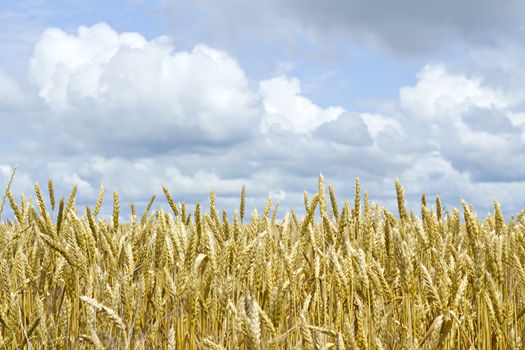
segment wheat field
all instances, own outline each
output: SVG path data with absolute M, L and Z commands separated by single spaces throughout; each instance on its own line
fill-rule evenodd
M 430 203 L 422 196 L 420 214 L 406 211 L 402 185 L 396 180 L 398 212 L 393 213 L 361 196 L 359 181 L 355 182 L 355 198 L 351 201 L 337 202 L 333 186 L 327 188 L 321 175 L 317 194 L 304 194 L 305 216 L 300 219 L 292 209 L 277 221 L 278 206 L 268 197 L 263 213 L 246 214 L 246 192 L 243 186 L 238 210 L 229 216 L 215 206 L 215 193 L 209 196 L 210 212 L 204 213 L 198 203 L 194 209 L 175 201 L 166 187 L 163 191 L 172 211 L 152 210 L 154 196 L 143 213 L 138 214 L 131 203 L 131 222 L 119 222 L 120 204 L 118 193 L 112 194 L 113 215 L 111 221 L 98 216 L 105 197 L 103 186 L 94 206 L 76 207 L 76 186 L 66 199 L 55 198 L 53 183 L 49 181 L 47 194 L 35 184 L 35 198 L 15 198 L 8 185 L 5 198 L 16 219 L 0 224 L 0 349 L 11 349 L 401 349 L 522 349 L 525 336 L 525 220 L 523 211 L 506 221 L 498 203 L 494 202 L 494 213 L 482 220 L 478 219 L 469 205 L 462 201 L 462 210 L 443 211 L 439 196 Z

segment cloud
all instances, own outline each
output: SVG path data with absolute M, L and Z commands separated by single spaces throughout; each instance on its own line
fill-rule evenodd
M 301 88 L 299 79 L 280 76 L 267 80 L 261 81 L 259 85 L 259 93 L 262 97 L 266 116 L 261 126 L 263 132 L 267 132 L 272 125 L 276 125 L 282 129 L 296 133 L 310 133 L 324 123 L 334 120 L 345 111 L 340 107 L 330 107 L 322 109 L 313 103 L 307 98 L 301 95 Z
M 378 139 L 382 134 L 389 133 L 393 133 L 398 135 L 402 135 L 403 133 L 401 124 L 396 118 L 384 116 L 384 115 L 376 113 L 362 113 L 361 117 L 366 125 L 370 134 L 374 139 Z
M 30 63 L 29 74 L 40 100 L 27 114 L 17 114 L 17 123 L 23 122 L 27 125 L 9 137 L 13 153 L 0 153 L 20 165 L 20 172 L 26 174 L 32 181 L 43 183 L 49 178 L 57 179 L 57 191 L 66 194 L 73 183 L 80 184 L 79 203 L 94 201 L 101 181 L 109 188 L 119 188 L 123 200 L 144 202 L 163 185 L 173 186 L 185 201 L 206 201 L 206 196 L 212 188 L 216 188 L 219 199 L 231 205 L 243 182 L 247 184 L 255 206 L 255 198 L 263 198 L 269 193 L 291 205 L 292 201 L 299 198 L 312 172 L 318 175 L 321 169 L 338 169 L 330 164 L 337 156 L 326 157 L 319 150 L 332 151 L 314 130 L 346 112 L 340 107 L 321 107 L 302 94 L 300 80 L 290 76 L 279 76 L 251 84 L 236 59 L 226 52 L 201 44 L 188 51 L 175 49 L 168 37 L 160 37 L 149 40 L 137 33 L 118 33 L 107 24 L 102 23 L 89 27 L 81 27 L 73 34 L 54 27 L 45 30 L 36 45 Z M 367 142 L 367 128 L 357 120 L 349 123 L 339 122 L 351 137 L 354 148 L 360 148 L 358 136 Z M 357 157 L 357 151 L 342 150 L 350 158 Z M 281 134 L 265 129 L 265 125 L 279 128 Z M 31 192 L 31 186 L 26 186 L 24 191 Z
M 176 49 L 168 37 L 148 39 L 137 33 L 119 33 L 106 24 L 98 24 L 70 33 L 53 27 L 44 32 L 35 47 L 29 71 L 35 90 L 22 93 L 22 83 L 0 72 L 0 115 L 5 127 L 1 129 L 0 157 L 19 164 L 15 190 L 30 193 L 34 182 L 45 184 L 48 178 L 56 179 L 57 194 L 67 195 L 73 183 L 80 184 L 79 205 L 93 204 L 101 182 L 109 192 L 119 189 L 123 203 L 133 201 L 144 207 L 152 194 L 158 195 L 159 204 L 164 205 L 160 186 L 167 185 L 178 201 L 206 203 L 209 191 L 216 189 L 219 205 L 230 210 L 237 207 L 241 184 L 248 186 L 249 208 L 261 208 L 270 192 L 283 208 L 301 208 L 303 191 L 315 192 L 317 175 L 322 171 L 328 183 L 334 183 L 339 198 L 352 198 L 354 177 L 359 177 L 372 200 L 387 204 L 392 211 L 396 208 L 393 180 L 398 175 L 404 184 L 410 206 L 416 209 L 421 192 L 441 195 L 447 206 L 458 205 L 462 196 L 484 210 L 490 209 L 492 198 L 501 199 L 507 212 L 520 210 L 525 173 L 520 165 L 525 161 L 525 117 L 523 111 L 525 95 L 511 93 L 518 84 L 509 72 L 501 81 L 494 81 L 492 72 L 503 69 L 473 63 L 470 70 L 460 65 L 435 62 L 422 67 L 413 84 L 399 88 L 399 97 L 357 112 L 334 105 L 322 105 L 304 91 L 304 82 L 290 74 L 250 79 L 234 55 L 201 43 L 188 50 Z M 30 102 L 26 107 L 6 107 L 19 93 Z M 9 168 L 5 162 L 0 165 L 1 179 L 6 184 Z
M 450 0 L 433 3 L 405 0 L 393 2 L 382 0 L 361 1 L 353 0 L 331 0 L 320 2 L 312 0 L 295 0 L 285 1 L 271 0 L 263 2 L 248 2 L 237 0 L 202 0 L 195 2 L 207 21 L 200 23 L 198 34 L 210 40 L 225 41 L 234 37 L 236 42 L 253 36 L 268 42 L 268 37 L 281 42 L 284 47 L 302 39 L 321 46 L 339 41 L 362 42 L 404 54 L 422 54 L 435 51 L 452 42 L 473 45 L 493 45 L 504 37 L 519 37 L 523 27 L 520 14 L 525 8 L 523 2 L 512 0 L 503 2 L 495 0 L 480 1 L 468 0 L 460 3 Z M 189 7 L 184 0 L 169 1 L 172 16 L 178 21 L 190 14 Z
M 496 109 L 484 109 L 477 107 L 473 107 L 463 114 L 462 119 L 472 130 L 479 132 L 484 132 L 496 134 L 520 132 L 513 126 L 511 121 L 504 111 Z
M 406 111 L 419 118 L 430 119 L 443 118 L 460 113 L 471 106 L 475 106 L 481 108 L 494 108 L 499 109 L 509 107 L 512 103 L 507 95 L 502 91 L 483 85 L 481 79 L 475 77 L 471 78 L 461 74 L 455 74 L 448 72 L 446 68 L 442 65 L 431 64 L 423 67 L 418 75 L 418 81 L 416 85 L 401 88 L 399 93 L 400 105 Z
M 483 79 L 485 72 L 481 69 L 468 75 L 451 72 L 452 68 L 441 65 L 426 65 L 418 75 L 418 82 L 413 86 L 400 88 L 399 106 L 407 119 L 412 125 L 406 132 L 411 135 L 425 135 L 430 142 L 429 146 L 436 151 L 458 171 L 468 173 L 473 183 L 486 182 L 507 182 L 525 181 L 525 172 L 515 164 L 521 164 L 525 159 L 522 151 L 525 140 L 523 130 L 518 118 L 514 117 L 514 122 L 508 117 L 513 115 L 511 111 L 524 101 L 509 91 L 509 87 L 498 83 L 492 85 L 490 79 Z M 422 126 L 417 133 L 411 132 L 415 125 Z
M 329 121 L 321 125 L 315 132 L 316 136 L 320 137 L 328 142 L 334 142 L 345 145 L 364 146 L 370 145 L 372 143 L 372 139 L 367 127 L 367 126 L 360 115 L 346 112 L 339 115 L 336 120 Z
M 26 97 L 17 82 L 12 79 L 4 72 L 0 70 L 0 107 L 9 108 L 19 107 L 28 102 Z
M 56 119 L 73 121 L 78 127 L 77 132 L 92 131 L 94 137 L 107 143 L 140 143 L 166 149 L 179 144 L 198 143 L 218 144 L 235 142 L 249 136 L 249 127 L 259 121 L 262 112 L 256 94 L 250 90 L 246 76 L 236 60 L 225 52 L 202 45 L 196 45 L 192 51 L 175 51 L 167 37 L 160 37 L 149 41 L 137 33 L 118 33 L 106 24 L 102 23 L 89 27 L 80 27 L 76 35 L 70 35 L 57 28 L 47 29 L 37 44 L 30 64 L 30 75 L 38 88 L 40 96 L 52 110 Z

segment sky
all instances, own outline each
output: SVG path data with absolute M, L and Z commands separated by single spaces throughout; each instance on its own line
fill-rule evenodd
M 513 215 L 525 207 L 525 25 L 520 15 L 525 9 L 525 2 L 514 0 L 501 1 L 331 0 L 227 0 L 85 1 L 3 0 L 0 6 L 0 187 L 5 188 L 14 167 L 18 167 L 12 191 L 31 195 L 34 182 L 44 186 L 51 177 L 60 195 L 67 196 L 74 183 L 79 187 L 77 205 L 94 204 L 101 183 L 109 194 L 118 189 L 122 203 L 144 206 L 152 195 L 157 195 L 157 206 L 165 206 L 161 186 L 168 187 L 177 202 L 207 203 L 209 191 L 215 190 L 219 208 L 235 210 L 243 183 L 247 187 L 248 208 L 261 210 L 268 195 L 280 203 L 281 215 L 290 207 L 302 214 L 303 192 L 315 193 L 318 175 L 322 173 L 327 184 L 333 184 L 339 200 L 352 199 L 357 176 L 372 200 L 396 211 L 394 180 L 397 176 L 404 186 L 408 207 L 417 212 L 422 192 L 431 199 L 439 193 L 446 209 L 460 206 L 461 198 L 472 204 L 481 217 L 492 211 L 494 199 L 501 202 L 505 215 Z M 106 214 L 111 211 L 111 196 L 106 197 Z

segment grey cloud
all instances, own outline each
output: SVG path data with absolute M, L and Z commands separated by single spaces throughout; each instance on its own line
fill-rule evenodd
M 376 142 L 382 151 L 396 154 L 407 154 L 418 155 L 428 153 L 435 149 L 435 139 L 431 129 L 430 130 L 429 125 L 425 124 L 420 121 L 402 117 L 397 120 L 403 121 L 402 126 L 403 124 L 404 129 L 401 133 L 394 129 L 390 128 L 379 133 Z
M 440 48 L 448 41 L 464 42 L 472 44 L 490 45 L 498 42 L 502 36 L 518 37 L 523 27 L 521 14 L 525 8 L 525 4 L 517 0 L 504 1 L 490 0 L 481 2 L 472 0 L 458 2 L 451 0 L 436 2 L 409 0 L 395 1 L 377 0 L 367 1 L 349 0 L 330 0 L 321 2 L 310 0 L 296 0 L 284 1 L 272 0 L 263 2 L 234 0 L 202 0 L 198 2 L 203 12 L 207 14 L 210 25 L 204 35 L 203 28 L 197 35 L 203 35 L 208 39 L 235 38 L 242 42 L 249 34 L 262 38 L 269 36 L 280 40 L 286 45 L 294 38 L 301 37 L 321 45 L 339 40 L 364 41 L 402 54 L 414 54 L 427 53 Z M 171 6 L 177 17 L 181 18 L 184 14 L 180 12 L 185 0 L 171 1 Z
M 290 135 L 286 136 L 278 136 L 272 135 L 268 138 L 255 143 L 247 157 L 256 160 L 261 168 L 278 169 L 288 176 L 282 176 L 283 180 L 292 175 L 305 180 L 288 184 L 289 188 L 297 189 L 305 186 L 309 179 L 315 179 L 321 172 L 334 181 L 343 179 L 347 182 L 353 183 L 353 179 L 358 176 L 365 178 L 375 178 L 394 177 L 402 171 L 410 162 L 406 159 L 387 156 L 385 151 L 368 146 L 351 146 L 331 143 L 324 139 L 314 137 Z
M 502 2 L 494 0 L 480 2 L 471 0 L 459 2 L 450 0 L 437 2 L 406 0 L 393 2 L 381 0 L 365 1 L 354 1 L 332 0 L 321 3 L 313 1 L 297 1 L 281 2 L 289 13 L 299 13 L 303 18 L 304 23 L 310 23 L 354 36 L 364 33 L 370 35 L 381 44 L 398 51 L 410 53 L 420 51 L 426 51 L 437 48 L 447 39 L 458 39 L 470 42 L 484 42 L 496 39 L 498 34 L 506 34 L 515 30 L 515 25 L 519 27 L 521 23 L 519 11 L 523 9 L 523 4 L 519 1 L 512 1 Z
M 471 140 L 467 142 L 464 130 L 458 130 L 446 125 L 440 125 L 436 137 L 439 142 L 439 149 L 444 159 L 450 161 L 454 168 L 462 172 L 468 172 L 473 182 L 492 182 L 497 183 L 525 181 L 525 168 L 516 165 L 525 163 L 525 156 L 521 150 L 524 144 L 518 131 L 514 131 L 505 126 L 498 130 L 496 126 L 493 132 L 486 130 L 487 124 L 498 122 L 480 120 L 480 124 L 474 125 L 472 129 L 482 129 L 468 136 Z M 501 129 L 506 130 L 502 135 Z
M 451 146 L 443 147 L 442 152 L 444 157 L 451 162 L 455 169 L 469 173 L 473 182 L 491 182 L 495 183 L 516 182 L 525 182 L 525 170 L 521 167 L 515 165 L 517 164 L 523 164 L 525 161 L 523 154 L 514 154 L 509 150 L 496 150 L 491 154 L 485 151 L 480 151 L 473 148 L 469 148 L 461 147 L 451 142 Z
M 322 125 L 315 130 L 314 135 L 329 142 L 334 142 L 342 144 L 358 146 L 366 146 L 372 144 L 372 139 L 364 122 L 359 114 L 351 113 L 347 113 L 340 114 L 337 119 L 333 121 L 327 122 Z
M 85 112 L 71 114 L 57 122 L 46 123 L 46 128 L 55 129 L 58 136 L 48 140 L 58 152 L 81 154 L 95 153 L 108 157 L 120 156 L 133 157 L 146 157 L 156 154 L 170 154 L 175 155 L 187 152 L 212 155 L 216 152 L 233 147 L 253 137 L 255 130 L 248 129 L 243 133 L 237 133 L 224 138 L 216 138 L 197 126 L 175 125 L 165 122 L 150 110 L 145 110 L 143 114 L 134 112 L 130 113 L 121 112 L 117 110 L 112 113 L 89 114 Z M 70 126 L 70 130 L 61 132 L 65 121 Z
M 478 131 L 484 131 L 490 133 L 504 133 L 519 132 L 513 126 L 508 117 L 500 110 L 476 108 L 471 108 L 462 117 L 463 121 L 473 130 Z

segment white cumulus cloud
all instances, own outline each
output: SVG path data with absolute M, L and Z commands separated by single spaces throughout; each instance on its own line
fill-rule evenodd
M 304 134 L 311 132 L 324 123 L 334 120 L 345 111 L 340 107 L 330 107 L 323 109 L 316 105 L 309 99 L 301 95 L 301 86 L 298 79 L 284 76 L 280 76 L 267 80 L 261 81 L 259 85 L 259 92 L 262 97 L 265 110 L 267 114 L 261 126 L 264 133 L 274 125 L 278 125 L 281 129 Z
M 471 78 L 461 74 L 455 74 L 449 73 L 443 65 L 438 65 L 430 64 L 423 67 L 418 76 L 418 83 L 414 86 L 404 87 L 400 89 L 400 106 L 417 117 L 426 119 L 443 118 L 448 116 L 452 113 L 461 113 L 471 106 L 486 108 L 504 108 L 509 106 L 512 102 L 503 92 L 483 85 L 481 79 L 477 78 Z
M 139 140 L 146 138 L 148 133 L 155 134 L 158 142 L 169 142 L 170 135 L 183 140 L 191 132 L 193 139 L 224 142 L 232 139 L 259 120 L 261 111 L 256 94 L 250 89 L 244 72 L 236 60 L 227 53 L 204 45 L 196 45 L 192 51 L 175 51 L 167 36 L 148 40 L 138 33 L 118 33 L 106 24 L 101 23 L 90 27 L 80 27 L 75 35 L 68 34 L 57 28 L 46 29 L 36 47 L 30 64 L 30 75 L 38 88 L 39 94 L 56 114 L 76 121 L 89 119 L 95 126 L 97 122 L 103 123 L 106 130 L 111 131 L 114 138 L 126 140 L 135 137 Z

